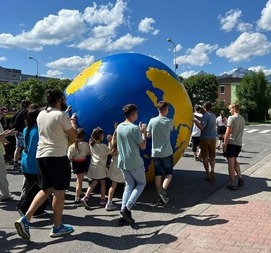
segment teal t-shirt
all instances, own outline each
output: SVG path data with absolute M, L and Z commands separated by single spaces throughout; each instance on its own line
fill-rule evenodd
M 118 160 L 118 168 L 122 169 L 127 170 L 137 169 L 144 165 L 144 161 L 140 155 L 140 151 L 139 144 L 143 143 L 142 135 L 141 131 L 139 127 L 133 124 L 123 123 L 118 124 L 117 131 L 117 138 Z
M 167 117 L 164 117 L 159 116 L 152 118 L 149 122 L 147 128 L 147 132 L 151 133 L 152 143 L 152 147 L 151 152 L 152 157 L 167 157 L 173 154 L 173 151 L 170 140 L 170 134 L 173 129 L 173 120 Z
M 203 130 L 201 130 L 201 134 L 200 138 L 203 139 L 216 139 L 216 133 L 217 135 L 216 128 L 216 117 L 213 113 L 209 111 L 210 112 L 205 112 L 201 120 L 201 124 L 205 126 Z

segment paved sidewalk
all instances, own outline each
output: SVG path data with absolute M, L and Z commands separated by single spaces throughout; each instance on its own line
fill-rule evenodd
M 176 239 L 168 244 L 157 244 L 155 237 L 150 239 L 148 243 L 136 248 L 131 252 L 157 252 L 169 253 L 178 252 L 241 252 L 245 253 L 256 252 L 271 252 L 271 158 L 271 154 L 244 172 L 245 186 L 235 191 L 231 191 L 223 187 L 208 198 L 208 204 L 199 204 L 187 211 L 179 215 L 167 226 L 158 233 L 158 236 L 164 236 L 173 235 Z

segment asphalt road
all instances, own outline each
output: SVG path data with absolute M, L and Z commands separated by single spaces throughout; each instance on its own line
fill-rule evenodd
M 216 175 L 216 183 L 209 183 L 203 180 L 205 175 L 202 163 L 194 161 L 190 148 L 188 148 L 184 156 L 175 166 L 174 177 L 173 181 L 169 190 L 170 204 L 164 208 L 158 208 L 155 206 L 156 200 L 156 196 L 154 184 L 148 184 L 138 201 L 133 211 L 133 217 L 137 223 L 132 227 L 128 226 L 122 227 L 118 226 L 119 211 L 108 212 L 99 206 L 99 194 L 94 194 L 90 199 L 92 207 L 89 211 L 82 207 L 74 208 L 73 206 L 75 178 L 73 178 L 70 189 L 66 194 L 66 200 L 63 218 L 63 223 L 68 223 L 74 226 L 75 232 L 66 237 L 53 239 L 48 236 L 52 225 L 52 212 L 50 207 L 48 207 L 48 216 L 42 219 L 32 219 L 33 225 L 31 229 L 31 241 L 27 241 L 19 237 L 16 233 L 14 226 L 14 221 L 18 219 L 19 215 L 15 209 L 16 203 L 19 198 L 23 177 L 19 172 L 11 171 L 8 172 L 8 179 L 10 183 L 10 189 L 14 196 L 14 199 L 5 203 L 0 203 L 0 252 L 78 252 L 128 252 L 140 245 L 146 244 L 149 238 L 153 238 L 155 242 L 166 243 L 175 240 L 171 235 L 163 236 L 157 234 L 163 227 L 171 223 L 174 219 L 176 215 L 187 210 L 200 202 L 205 202 L 207 197 L 218 189 L 225 186 L 228 181 L 227 164 L 225 159 L 220 151 L 217 152 Z M 261 125 L 257 126 L 247 126 L 244 134 L 242 151 L 239 160 L 242 171 L 246 170 L 258 161 L 271 152 L 271 125 Z M 115 199 L 120 208 L 122 189 L 120 185 L 117 190 Z M 86 181 L 83 188 L 87 187 Z

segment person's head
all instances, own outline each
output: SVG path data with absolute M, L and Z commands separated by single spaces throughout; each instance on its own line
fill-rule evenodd
M 212 103 L 210 101 L 206 101 L 203 105 L 203 108 L 207 111 L 213 110 L 212 109 Z
M 50 107 L 48 106 L 60 109 L 61 111 L 65 111 L 67 108 L 66 100 L 64 92 L 59 89 L 50 89 L 46 91 L 46 108 Z
M 224 118 L 225 117 L 224 110 L 221 110 L 220 113 L 221 118 Z
M 77 140 L 83 140 L 85 136 L 85 132 L 83 128 L 77 128 Z
M 30 111 L 40 109 L 40 106 L 38 104 L 34 103 L 33 103 L 29 106 L 28 111 Z
M 124 106 L 122 110 L 123 110 L 123 115 L 124 113 L 125 118 L 130 119 L 132 118 L 132 121 L 136 121 L 138 116 L 138 107 L 136 105 L 132 104 L 128 104 Z
M 239 104 L 233 103 L 228 106 L 230 107 L 228 107 L 231 114 L 232 115 L 235 113 L 239 113 L 240 112 L 240 108 Z
M 201 106 L 197 104 L 194 106 L 194 111 L 196 112 L 200 112 L 201 110 Z
M 21 103 L 21 107 L 22 109 L 26 109 L 30 106 L 31 102 L 28 100 L 22 100 Z
M 26 121 L 26 125 L 29 129 L 30 128 L 36 124 L 37 122 L 37 118 L 40 112 L 40 110 L 39 109 L 35 109 L 33 110 L 32 110 L 27 113 Z
M 92 147 L 95 143 L 99 142 L 102 142 L 104 136 L 103 135 L 104 132 L 103 131 L 100 127 L 96 127 L 98 128 L 94 128 L 91 135 L 90 142 L 90 143 Z
M 159 103 L 158 101 L 157 108 L 160 114 L 165 115 L 169 114 L 168 113 L 169 107 L 169 103 L 168 103 L 165 101 L 160 101 Z

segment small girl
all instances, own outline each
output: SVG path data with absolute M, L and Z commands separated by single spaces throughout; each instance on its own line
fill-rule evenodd
M 76 142 L 69 146 L 69 148 L 67 154 L 68 157 L 72 163 L 73 172 L 75 173 L 77 177 L 76 184 L 76 190 L 74 206 L 79 206 L 81 205 L 80 196 L 82 189 L 82 185 L 84 176 L 88 170 L 87 158 L 87 155 L 90 155 L 90 151 L 89 144 L 83 140 L 85 136 L 85 132 L 82 128 L 78 128 L 77 131 L 77 137 Z
M 105 195 L 106 187 L 105 181 L 108 171 L 107 166 L 106 168 L 107 159 L 109 152 L 109 150 L 106 144 L 102 143 L 104 136 L 103 131 L 100 127 L 96 127 L 98 128 L 93 129 L 89 143 L 90 145 L 91 157 L 91 161 L 88 172 L 87 176 L 92 179 L 92 181 L 87 190 L 86 194 L 81 200 L 82 204 L 86 207 L 89 208 L 88 200 L 90 195 L 97 184 L 99 180 L 100 182 L 100 186 L 101 196 L 100 205 L 105 205 L 106 203 Z
M 114 210 L 118 207 L 115 205 L 114 205 L 112 201 L 114 193 L 118 183 L 123 183 L 125 182 L 124 177 L 120 169 L 117 168 L 118 156 L 117 151 L 117 147 L 116 134 L 114 133 L 113 137 L 110 135 L 107 136 L 107 141 L 108 139 L 109 145 L 110 155 L 112 156 L 109 169 L 108 176 L 111 179 L 112 183 L 110 189 L 109 187 L 108 195 L 108 199 L 107 203 L 105 207 L 106 211 L 109 211 Z

